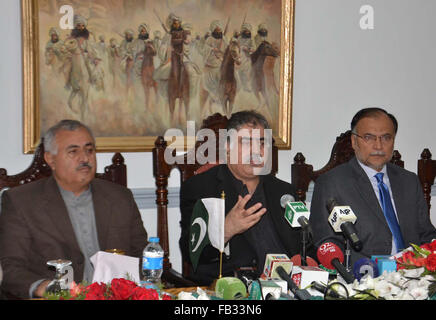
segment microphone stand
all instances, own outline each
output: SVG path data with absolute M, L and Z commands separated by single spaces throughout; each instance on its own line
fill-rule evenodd
M 344 239 L 346 240 L 345 256 L 345 267 L 347 271 L 347 272 L 351 272 L 351 268 L 350 264 L 351 258 L 351 244 L 349 240 L 348 239 Z
M 302 246 L 301 261 L 301 265 L 303 266 L 307 266 L 306 253 L 306 245 L 308 242 L 308 232 L 307 228 L 302 228 Z

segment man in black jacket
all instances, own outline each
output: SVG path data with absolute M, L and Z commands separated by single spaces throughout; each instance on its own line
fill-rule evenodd
M 181 187 L 181 221 L 182 233 L 179 241 L 184 261 L 189 261 L 189 247 L 192 210 L 197 200 L 210 197 L 220 198 L 223 190 L 225 194 L 225 227 L 224 238 L 230 249 L 230 254 L 225 256 L 223 260 L 223 276 L 233 276 L 235 271 L 242 267 L 254 267 L 258 276 L 263 270 L 265 259 L 267 253 L 286 254 L 290 257 L 301 252 L 301 235 L 299 229 L 293 229 L 284 218 L 284 210 L 280 204 L 280 198 L 285 194 L 295 195 L 295 188 L 290 184 L 280 180 L 265 170 L 271 153 L 272 145 L 268 141 L 266 131 L 269 127 L 268 123 L 262 115 L 252 111 L 242 111 L 232 115 L 228 122 L 227 129 L 228 134 L 232 132 L 237 139 L 228 138 L 226 147 L 227 163 L 216 166 L 203 173 L 194 176 L 183 183 Z M 199 284 L 208 285 L 219 276 L 219 251 L 208 244 L 202 252 L 197 269 L 191 273 L 191 278 Z

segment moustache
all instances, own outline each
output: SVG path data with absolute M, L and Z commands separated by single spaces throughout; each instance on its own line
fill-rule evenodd
M 78 170 L 79 170 L 83 168 L 87 168 L 92 169 L 92 165 L 91 165 L 87 162 L 86 162 L 79 164 L 79 166 L 75 169 Z
M 386 153 L 382 151 L 375 151 L 369 154 L 372 156 L 386 156 Z
M 253 154 L 253 155 L 245 157 L 242 161 L 243 164 L 248 164 L 252 163 L 256 165 L 264 164 L 263 163 L 265 158 L 257 154 Z

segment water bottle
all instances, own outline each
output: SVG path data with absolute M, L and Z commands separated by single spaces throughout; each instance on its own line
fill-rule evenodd
M 155 284 L 159 282 L 163 271 L 163 260 L 164 252 L 159 243 L 159 237 L 150 237 L 149 242 L 145 248 L 143 252 L 143 264 L 142 266 L 143 282 Z

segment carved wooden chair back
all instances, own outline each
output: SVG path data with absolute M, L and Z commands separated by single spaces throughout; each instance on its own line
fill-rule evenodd
M 430 214 L 431 200 L 431 189 L 434 183 L 436 175 L 436 160 L 432 160 L 432 155 L 428 148 L 425 148 L 421 154 L 421 156 L 418 162 L 418 166 L 417 170 L 418 176 L 420 180 L 424 194 L 424 196 L 428 206 L 429 212 Z

